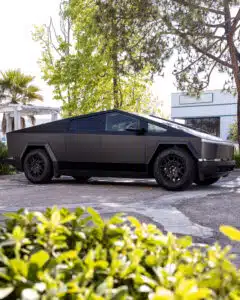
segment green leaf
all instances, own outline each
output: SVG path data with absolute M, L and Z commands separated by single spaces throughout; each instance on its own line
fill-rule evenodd
M 25 236 L 25 233 L 20 226 L 16 226 L 14 229 L 12 234 L 14 239 L 17 241 L 19 241 L 19 242 L 23 240 Z
M 114 216 L 110 218 L 108 223 L 111 224 L 116 224 L 114 225 L 118 224 L 122 224 L 124 221 L 123 216 L 125 215 L 121 213 L 118 214 L 115 214 Z
M 57 261 L 60 262 L 62 262 L 68 260 L 73 260 L 77 258 L 78 258 L 78 254 L 77 251 L 73 250 L 67 252 L 65 252 L 61 254 L 57 257 Z
M 240 231 L 237 229 L 231 226 L 220 226 L 220 231 L 229 238 L 234 241 L 239 241 L 240 243 Z
M 38 220 L 44 224 L 47 224 L 48 222 L 47 218 L 42 214 L 44 213 L 39 212 L 35 212 L 34 215 Z
M 90 215 L 91 215 L 93 223 L 102 229 L 103 229 L 105 224 L 104 223 L 104 222 L 99 214 L 100 213 L 98 213 L 92 208 L 88 208 L 87 210 Z
M 187 248 L 191 246 L 192 244 L 192 237 L 188 236 L 180 238 L 177 240 L 178 245 L 182 247 L 183 248 Z
M 9 264 L 11 268 L 17 275 L 21 275 L 25 277 L 27 277 L 28 271 L 28 264 L 24 261 L 20 259 L 11 259 L 10 261 L 9 259 Z
M 45 251 L 43 250 L 41 250 L 31 256 L 30 260 L 30 264 L 31 263 L 37 264 L 39 268 L 42 268 L 46 263 L 49 259 L 50 258 L 49 254 Z
M 139 228 L 141 227 L 141 223 L 134 217 L 130 216 L 127 218 L 134 227 Z
M 61 218 L 60 211 L 56 209 L 56 210 L 53 211 L 51 218 L 51 224 L 55 227 L 57 227 L 60 223 Z
M 16 220 L 21 218 L 21 215 L 20 215 L 16 213 L 8 212 L 10 213 L 5 213 L 2 215 L 8 218 L 15 219 Z
M 210 289 L 206 288 L 201 288 L 196 291 L 191 291 L 186 294 L 186 296 L 188 300 L 195 300 L 206 299 L 210 299 L 208 298 L 212 295 L 212 291 Z
M 68 223 L 76 219 L 76 216 L 72 214 L 70 215 L 69 215 L 61 220 L 61 224 L 63 224 Z
M 2 299 L 6 298 L 14 291 L 14 287 L 12 286 L 8 286 L 10 287 L 0 288 L 0 299 Z
M 152 267 L 157 264 L 157 261 L 156 256 L 152 255 L 148 255 L 145 259 L 145 261 L 147 265 Z

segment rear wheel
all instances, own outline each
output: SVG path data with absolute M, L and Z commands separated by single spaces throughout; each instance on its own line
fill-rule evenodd
M 160 153 L 156 159 L 154 166 L 154 176 L 157 182 L 166 189 L 174 191 L 178 190 L 182 190 L 188 188 L 192 184 L 195 177 L 194 165 L 194 161 L 187 151 L 177 148 L 171 148 L 167 149 Z
M 206 186 L 211 185 L 217 182 L 220 178 L 218 177 L 216 178 L 209 178 L 202 180 L 198 180 L 200 179 L 195 180 L 195 183 L 198 185 L 202 186 Z
M 52 163 L 45 150 L 41 149 L 37 149 L 29 152 L 26 156 L 24 160 L 23 167 L 25 175 L 30 182 L 38 184 L 45 183 L 49 182 L 52 179 L 53 175 Z
M 76 181 L 76 182 L 80 183 L 84 183 L 87 182 L 90 177 L 84 176 L 73 176 L 73 177 Z

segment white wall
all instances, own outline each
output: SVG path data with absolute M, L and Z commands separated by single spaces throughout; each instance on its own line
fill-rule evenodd
M 236 97 L 229 93 L 223 92 L 219 90 L 213 90 L 211 91 L 207 91 L 201 95 L 200 99 L 195 98 L 187 96 L 183 93 L 176 93 L 172 94 L 172 106 L 171 115 L 172 119 L 179 118 L 179 119 L 183 118 L 214 117 L 220 117 L 220 135 L 222 139 L 227 139 L 229 132 L 230 125 L 236 120 L 237 110 L 237 101 Z
M 200 99 L 192 98 L 183 94 L 185 93 L 176 93 L 172 94 L 172 109 L 171 114 L 172 118 L 196 117 L 200 117 L 223 116 L 223 117 L 228 116 L 235 116 L 237 111 L 237 101 L 236 97 L 228 93 L 224 93 L 220 91 L 208 91 L 202 95 Z
M 180 106 L 180 102 L 182 106 L 193 105 L 199 106 L 200 105 L 204 105 L 221 104 L 236 103 L 237 101 L 236 97 L 231 94 L 226 92 L 222 92 L 221 90 L 210 90 L 205 92 L 201 95 L 200 99 L 198 99 L 194 97 L 190 97 L 183 93 L 173 93 L 171 99 L 172 97 L 172 107 L 176 106 Z M 185 102 L 184 100 L 185 97 Z

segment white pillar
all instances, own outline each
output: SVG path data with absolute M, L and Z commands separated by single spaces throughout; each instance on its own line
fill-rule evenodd
M 54 121 L 56 121 L 58 118 L 58 113 L 57 112 L 53 112 L 51 116 L 51 120 Z
M 10 113 L 7 113 L 5 114 L 6 118 L 6 133 L 13 131 L 12 130 L 12 120 L 10 116 Z
M 19 112 L 17 108 L 15 108 L 14 113 L 14 128 L 15 126 L 14 130 L 18 130 L 21 129 L 21 125 L 20 110 Z

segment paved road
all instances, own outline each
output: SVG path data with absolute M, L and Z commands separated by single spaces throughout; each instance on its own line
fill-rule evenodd
M 124 212 L 130 215 L 134 215 L 143 221 L 155 223 L 158 227 L 165 231 L 170 231 L 180 235 L 184 234 L 188 235 L 192 235 L 197 242 L 211 243 L 217 240 L 224 245 L 230 242 L 219 233 L 218 229 L 221 224 L 233 225 L 240 228 L 240 171 L 235 171 L 227 178 L 223 179 L 218 183 L 213 186 L 206 188 L 198 187 L 193 185 L 191 189 L 187 191 L 174 193 L 166 191 L 158 187 L 154 180 L 110 179 L 93 179 L 87 184 L 77 184 L 70 178 L 58 179 L 47 185 L 33 185 L 28 182 L 22 174 L 11 176 L 0 176 L 0 214 L 7 211 L 14 211 L 23 207 L 36 210 L 42 210 L 47 207 L 55 205 L 67 207 L 71 209 L 80 206 L 91 206 L 98 210 L 103 216 L 107 216 L 117 212 Z M 239 264 L 240 262 L 240 244 L 233 244 L 233 252 L 239 253 Z

